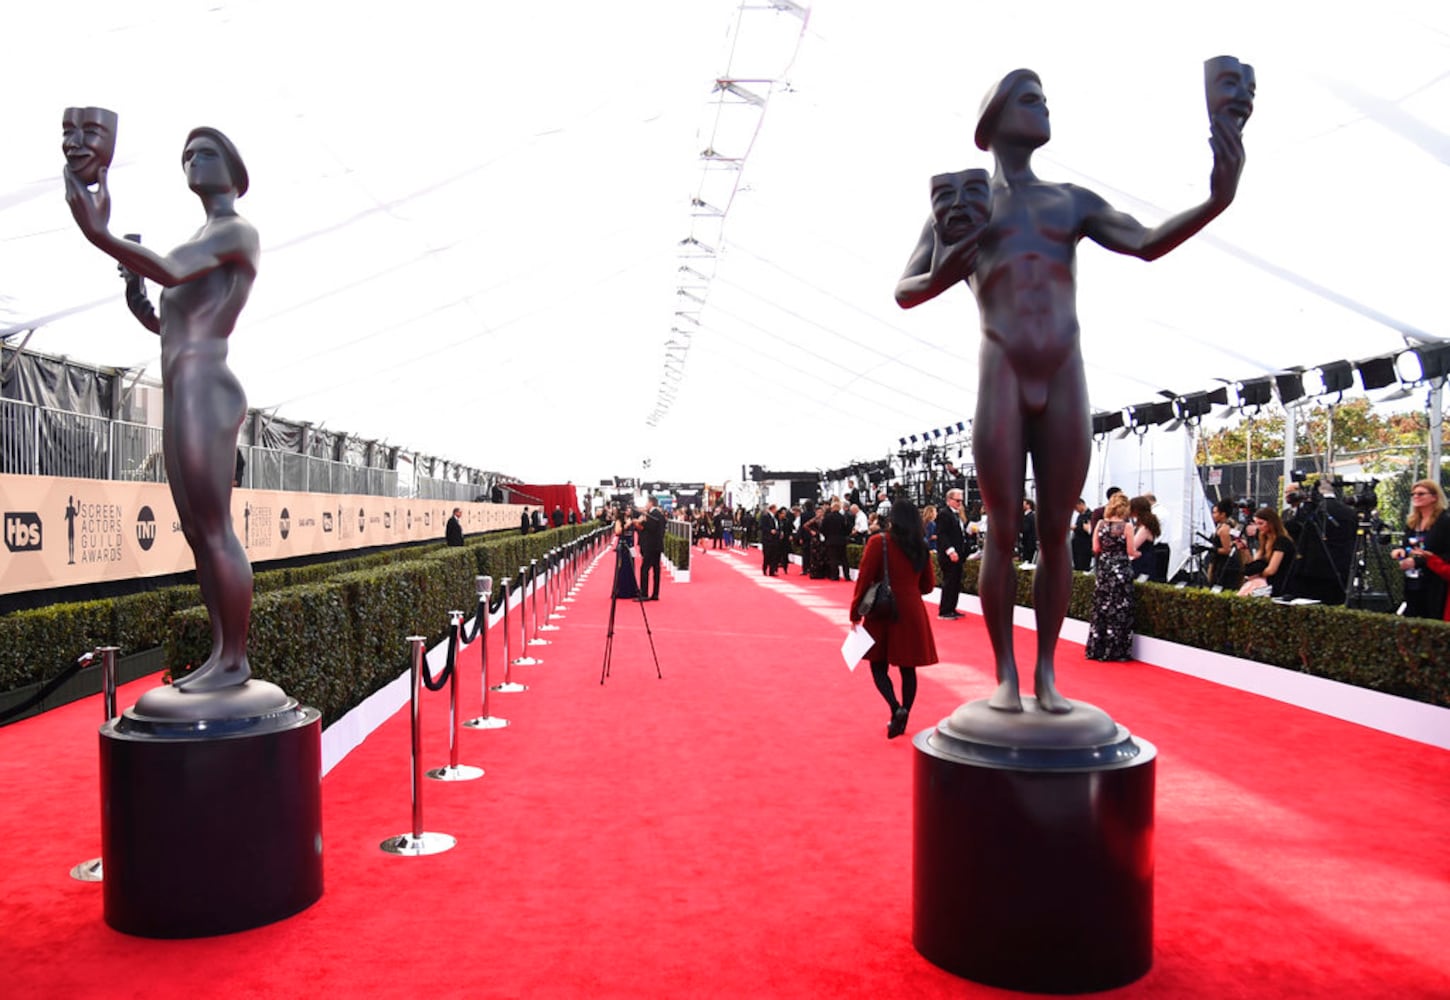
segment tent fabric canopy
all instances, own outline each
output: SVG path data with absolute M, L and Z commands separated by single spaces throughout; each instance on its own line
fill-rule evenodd
M 262 272 L 233 337 L 230 359 L 255 409 L 526 478 L 589 481 L 625 471 L 718 482 L 745 464 L 807 469 L 881 458 L 906 433 L 968 419 L 975 408 L 977 313 L 965 288 L 904 314 L 890 293 L 928 209 L 927 180 L 940 171 L 992 165 L 971 143 L 978 95 L 1016 65 L 1040 72 L 1055 134 L 1035 159 L 1039 176 L 1084 185 L 1148 223 L 1205 198 L 1210 170 L 1201 63 L 1226 52 L 1257 66 L 1259 100 L 1245 133 L 1248 161 L 1237 202 L 1194 240 L 1149 266 L 1084 243 L 1078 256 L 1079 310 L 1093 405 L 1099 411 L 1329 362 L 1352 362 L 1446 335 L 1439 292 L 1450 201 L 1441 197 L 1450 160 L 1450 8 L 1430 0 L 1258 8 L 1239 16 L 1132 2 L 1104 11 L 1057 0 L 1022 8 L 911 0 L 896 4 L 742 5 L 735 0 L 539 5 L 351 4 L 240 0 L 201 7 L 173 0 L 21 6 L 2 15 L 16 90 L 0 113 L 8 150 L 0 170 L 0 331 L 32 330 L 35 351 L 156 375 L 157 344 L 126 312 L 114 266 L 80 237 L 61 197 L 58 117 L 65 106 L 98 104 L 119 112 L 111 226 L 164 250 L 186 239 L 202 218 L 178 171 L 183 136 L 202 122 L 229 134 L 245 158 L 252 188 L 237 207 L 263 234 Z M 705 156 L 738 175 L 710 268 L 679 271 Z M 714 129 L 725 72 L 770 105 L 757 131 Z M 688 329 L 688 359 L 660 374 L 679 329 Z M 705 302 L 681 321 L 683 288 Z M 482 420 L 490 433 L 459 435 Z

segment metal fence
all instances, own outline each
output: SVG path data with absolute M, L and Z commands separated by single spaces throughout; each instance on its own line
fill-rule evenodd
M 22 401 L 0 399 L 0 473 L 166 483 L 161 428 L 49 408 Z M 300 454 L 244 445 L 239 450 L 243 461 L 240 484 L 258 489 L 385 496 L 397 496 L 398 478 L 394 470 L 353 465 Z M 431 482 L 459 488 L 444 499 L 471 500 L 481 489 L 474 484 Z
M 469 502 L 489 492 L 483 487 L 475 483 L 462 482 L 418 476 L 415 480 L 416 495 L 419 499 L 458 502 Z

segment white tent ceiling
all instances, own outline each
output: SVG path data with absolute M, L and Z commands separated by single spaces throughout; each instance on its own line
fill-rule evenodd
M 976 311 L 965 288 L 903 314 L 891 292 L 927 210 L 927 178 L 942 170 L 991 165 L 970 143 L 980 94 L 1007 70 L 1025 64 L 1043 75 L 1055 134 L 1036 160 L 1040 176 L 1087 185 L 1144 221 L 1156 221 L 1206 197 L 1209 165 L 1201 60 L 1227 52 L 1257 66 L 1259 102 L 1246 133 L 1249 160 L 1236 204 L 1193 241 L 1151 266 L 1084 245 L 1079 258 L 1080 311 L 1094 405 L 1107 409 L 1280 369 L 1388 352 L 1410 335 L 1445 336 L 1443 233 L 1450 231 L 1450 7 L 1439 1 L 1188 7 L 1160 3 L 991 5 L 930 0 L 816 0 L 804 36 L 795 14 L 723 0 L 498 4 L 144 0 L 83 3 L 10 5 L 0 17 L 7 48 L 7 99 L 0 107 L 0 329 L 109 300 L 43 325 L 30 342 L 36 350 L 155 373 L 156 342 L 126 314 L 113 266 L 76 232 L 60 191 L 59 114 L 66 105 L 99 104 L 120 112 L 112 226 L 164 249 L 187 237 L 201 216 L 178 171 L 182 137 L 197 123 L 227 131 L 247 158 L 253 189 L 238 206 L 263 234 L 262 274 L 232 341 L 232 361 L 253 406 L 539 481 L 635 474 L 721 482 L 750 462 L 774 468 L 830 467 L 886 455 L 900 436 L 970 418 L 975 388 Z M 690 198 L 701 188 L 700 152 L 715 134 L 715 78 L 778 78 L 797 51 L 786 82 L 751 85 L 771 99 L 740 178 L 672 406 L 651 424 L 680 286 L 678 242 L 693 231 Z M 719 137 L 744 150 L 748 134 Z

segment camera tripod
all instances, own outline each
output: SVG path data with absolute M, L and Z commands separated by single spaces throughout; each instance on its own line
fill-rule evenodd
M 617 605 L 620 600 L 638 601 L 658 678 L 663 679 L 643 599 L 634 576 L 632 555 L 628 546 L 621 541 L 616 547 L 615 569 L 611 585 L 610 606 L 600 679 L 602 686 L 610 673 Z M 625 593 L 621 593 L 621 572 L 626 573 L 625 578 L 628 582 Z
M 1392 611 L 1395 603 L 1388 592 L 1389 583 L 1398 567 L 1384 549 L 1379 539 L 1382 523 L 1376 524 L 1377 518 L 1361 515 L 1357 520 L 1355 541 L 1345 588 L 1346 593 L 1345 606 L 1365 610 Z M 1371 566 L 1376 571 L 1385 589 L 1380 591 L 1367 590 Z

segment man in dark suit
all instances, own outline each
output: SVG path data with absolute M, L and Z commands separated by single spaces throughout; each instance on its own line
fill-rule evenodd
M 461 547 L 465 544 L 464 539 L 464 534 L 461 523 L 461 508 L 454 508 L 452 515 L 446 523 L 445 536 L 447 546 L 454 547 Z
M 952 620 L 961 617 L 956 608 L 962 584 L 963 562 L 967 550 L 962 520 L 963 490 L 953 488 L 947 491 L 945 501 L 947 510 L 937 518 L 937 557 L 940 574 L 940 584 L 939 619 Z
M 636 527 L 640 535 L 639 546 L 641 559 L 639 600 L 659 600 L 661 560 L 666 529 L 666 517 L 653 496 L 647 496 L 645 513 L 635 520 Z M 653 588 L 648 587 L 651 574 L 653 578 Z
M 530 532 L 532 521 L 529 508 L 525 507 L 521 513 L 520 518 L 520 533 L 526 535 Z
M 763 558 L 762 567 L 763 575 L 777 576 L 778 545 L 781 534 L 776 514 L 777 506 L 771 503 L 758 517 L 758 529 Z
M 849 531 L 845 517 L 841 510 L 841 500 L 832 498 L 829 509 L 823 516 L 820 528 L 822 542 L 825 552 L 827 580 L 839 580 L 842 573 L 849 580 L 849 569 L 846 562 Z

